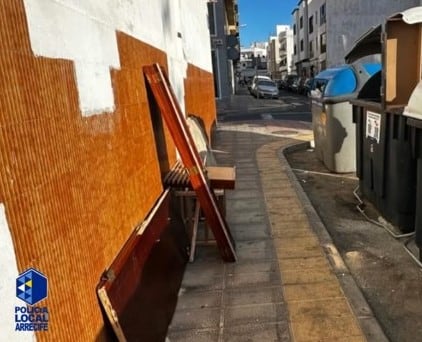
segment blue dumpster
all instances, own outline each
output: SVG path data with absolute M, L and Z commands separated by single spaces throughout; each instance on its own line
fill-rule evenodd
M 355 145 L 355 129 L 352 118 L 352 107 L 349 101 L 357 96 L 359 91 L 370 77 L 381 68 L 379 63 L 367 64 L 344 65 L 337 67 L 324 70 L 315 77 L 312 89 L 310 93 L 312 108 L 312 121 L 315 144 L 315 154 L 324 164 L 331 171 L 339 173 L 354 172 L 356 168 Z

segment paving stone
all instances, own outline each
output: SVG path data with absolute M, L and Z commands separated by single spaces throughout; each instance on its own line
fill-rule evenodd
M 246 305 L 242 306 L 226 307 L 224 311 L 224 323 L 226 327 L 228 326 L 265 323 L 273 323 L 283 321 L 288 321 L 288 314 L 286 305 L 282 303 L 275 304 L 274 302 L 269 304 Z
M 245 189 L 239 190 L 235 189 L 237 190 L 227 192 L 226 196 L 227 200 L 231 200 L 248 199 L 248 198 L 258 200 L 256 199 L 263 198 L 260 190 L 256 189 Z
M 299 284 L 316 283 L 326 281 L 338 281 L 335 275 L 328 267 L 324 269 L 308 269 L 304 271 L 300 269 L 287 271 L 283 270 L 282 273 L 282 284 Z
M 238 190 L 256 190 L 260 189 L 261 185 L 258 180 L 253 180 L 245 181 L 247 180 L 239 181 L 236 178 L 235 189 Z
M 267 222 L 267 218 L 264 212 L 260 210 L 248 211 L 244 210 L 246 211 L 240 211 L 235 214 L 236 215 L 231 215 L 227 218 L 227 222 L 230 224 L 242 224 L 240 223 L 249 224 L 253 223 L 266 224 Z
M 230 264 L 226 266 L 226 275 L 231 276 L 231 275 L 248 273 L 267 272 L 278 272 L 279 268 L 278 263 L 276 259 L 268 259 L 270 260 L 256 261 L 238 262 Z
M 313 257 L 323 256 L 323 252 L 320 246 L 314 245 L 316 246 L 307 246 L 303 247 L 291 246 L 288 245 L 284 246 L 279 246 L 276 241 L 281 239 L 275 239 L 274 244 L 277 254 L 278 259 L 287 258 Z
M 287 211 L 284 213 L 269 213 L 269 219 L 271 224 L 278 222 L 303 221 L 307 222 L 307 217 L 303 210 L 293 210 L 289 212 Z
M 306 284 L 298 284 L 286 285 L 283 287 L 284 291 L 284 296 L 287 302 L 294 301 L 299 301 L 312 300 L 334 298 L 342 298 L 344 295 L 338 283 L 333 281 L 325 281 L 325 282 Z
M 312 316 L 310 315 L 300 321 L 295 321 L 291 322 L 291 325 L 295 342 L 324 341 L 327 339 L 336 339 L 355 336 L 361 337 L 362 335 L 360 328 L 359 328 L 355 319 L 352 315 L 340 318 L 333 316 Z
M 233 234 L 237 238 L 235 239 L 237 242 L 246 241 L 256 240 L 269 239 L 271 234 L 267 225 L 263 224 L 230 224 L 230 228 Z
M 297 199 L 293 197 L 289 197 L 291 198 L 278 198 L 274 200 L 270 201 L 266 203 L 266 207 L 268 211 L 277 210 L 283 210 L 286 208 L 290 208 L 301 209 L 301 205 Z
M 275 286 L 267 287 L 263 286 L 247 288 L 243 288 L 227 289 L 224 296 L 224 306 L 233 306 L 244 305 L 259 304 L 280 303 L 284 302 L 282 292 L 282 288 L 279 284 Z
M 316 247 L 321 248 L 319 241 L 316 237 L 310 234 L 304 237 L 287 237 L 284 239 L 277 239 L 277 246 L 280 246 L 281 248 L 286 247 L 294 248 L 299 248 Z
M 348 337 L 340 337 L 324 339 L 322 342 L 367 342 L 367 340 L 362 336 L 350 336 Z M 374 342 L 381 342 L 380 340 L 374 340 Z M 388 341 L 384 341 L 382 342 L 387 342 Z M 320 341 L 322 341 L 321 340 L 317 340 Z
M 287 322 L 276 322 L 278 323 L 264 324 L 249 324 L 237 326 L 230 327 L 226 327 L 224 330 L 223 341 L 228 342 L 253 342 L 258 341 L 267 342 L 271 341 L 284 342 L 288 342 L 292 341 L 290 337 L 289 326 Z
M 303 237 L 305 238 L 310 236 L 310 234 L 309 230 L 305 229 L 294 229 L 296 230 L 290 229 L 273 229 L 271 233 L 271 234 L 274 238 L 275 239 L 286 239 L 290 237 Z
M 212 291 L 203 291 L 197 292 L 189 291 L 187 292 L 182 289 L 179 292 L 178 300 L 177 304 L 178 310 L 196 309 L 209 308 L 213 308 L 220 307 L 222 303 L 222 290 Z
M 221 308 L 202 308 L 200 309 L 178 310 L 177 309 L 174 315 L 169 329 L 172 330 L 198 329 L 211 328 L 217 329 L 219 327 L 221 312 Z
M 228 214 L 234 214 L 239 212 L 240 211 L 255 211 L 259 210 L 264 211 L 265 209 L 265 205 L 263 201 L 258 201 L 254 198 L 246 198 L 248 199 L 243 199 L 240 201 L 231 200 L 226 202 L 226 210 Z
M 298 270 L 318 269 L 322 268 L 324 269 L 329 267 L 327 259 L 323 255 L 318 257 L 300 258 L 279 259 L 278 261 L 280 265 L 281 270 L 284 271 L 294 270 Z
M 204 329 L 202 330 L 196 329 L 192 330 L 174 331 L 169 332 L 166 342 L 219 342 L 219 329 Z
M 226 288 L 245 287 L 256 287 L 265 286 L 276 285 L 280 283 L 280 277 L 279 273 L 274 271 L 268 272 L 241 273 L 229 275 L 226 280 Z
M 211 270 L 207 268 L 203 268 L 202 270 L 200 269 L 194 272 L 191 271 L 185 272 L 182 283 L 181 288 L 187 291 L 199 290 L 204 291 L 222 289 L 223 285 L 223 281 L 224 273 L 218 273 L 214 270 Z
M 352 314 L 351 309 L 349 304 L 345 298 L 335 298 L 331 299 L 327 299 L 317 300 L 289 302 L 290 321 L 300 321 L 307 318 L 308 316 L 317 317 L 325 317 L 330 316 L 337 317 L 348 316 Z
M 276 255 L 274 250 L 273 249 L 269 250 L 265 249 L 243 249 L 237 251 L 237 255 L 240 262 L 245 261 L 261 260 L 272 259 L 276 259 Z

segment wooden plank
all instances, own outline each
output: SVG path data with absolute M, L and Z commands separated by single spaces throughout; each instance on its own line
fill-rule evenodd
M 218 207 L 214 192 L 210 189 L 207 177 L 203 169 L 202 161 L 196 148 L 185 119 L 169 82 L 163 70 L 158 64 L 148 66 L 144 66 L 143 70 L 159 108 L 177 148 L 181 156 L 182 161 L 188 172 L 192 187 L 196 193 L 207 222 L 212 230 L 222 257 L 224 261 L 231 262 L 236 261 L 236 256 L 233 239 L 228 226 Z
M 209 178 L 211 187 L 215 189 L 235 189 L 235 167 L 213 166 L 207 166 L 206 169 L 208 177 Z
M 152 210 L 141 224 L 137 226 L 102 277 L 97 287 L 97 294 L 106 315 L 119 341 L 161 341 L 172 318 L 167 313 L 173 312 L 187 259 L 186 251 L 189 244 L 187 235 L 183 235 L 185 231 L 185 226 L 179 214 L 172 204 L 171 190 L 167 189 L 160 197 Z M 166 298 L 166 302 L 160 301 L 162 297 Z M 159 304 L 153 299 L 160 299 Z

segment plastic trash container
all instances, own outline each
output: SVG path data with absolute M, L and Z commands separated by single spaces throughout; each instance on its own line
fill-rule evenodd
M 403 114 L 404 109 L 408 104 L 410 96 L 420 80 L 422 7 L 418 6 L 398 13 L 386 19 L 385 23 L 370 30 L 357 40 L 355 45 L 345 58 L 347 62 L 351 63 L 361 58 L 375 54 L 380 54 L 382 62 L 382 73 L 374 75 L 372 80 L 361 91 L 356 100 L 352 100 L 354 120 L 356 124 L 357 174 L 363 195 L 371 201 L 385 218 L 405 233 L 413 231 L 416 212 L 416 160 L 412 154 L 411 130 L 407 124 L 407 118 Z
M 405 233 L 412 231 L 414 227 L 415 211 L 415 195 L 416 167 L 415 160 L 412 156 L 409 131 L 406 123 L 406 119 L 402 114 L 403 108 L 399 108 L 395 111 L 383 111 L 380 104 L 362 99 L 352 100 L 353 108 L 353 119 L 356 124 L 356 173 L 359 179 L 360 189 L 364 196 L 378 209 L 382 216 Z
M 354 172 L 356 168 L 355 139 L 355 129 L 352 118 L 352 107 L 349 101 L 357 96 L 359 91 L 370 77 L 381 68 L 380 64 L 366 64 L 344 65 L 335 68 L 331 68 L 323 71 L 316 76 L 310 94 L 312 106 L 312 121 L 315 144 L 315 151 L 316 155 L 330 171 L 341 173 Z

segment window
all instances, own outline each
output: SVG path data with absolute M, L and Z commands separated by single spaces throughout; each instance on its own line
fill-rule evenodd
M 207 3 L 208 7 L 208 22 L 210 34 L 211 36 L 215 36 L 216 35 L 216 31 L 215 12 L 215 4 L 210 2 Z
M 296 24 L 294 24 L 293 27 L 293 32 L 295 36 L 296 34 Z
M 314 30 L 313 25 L 313 17 L 312 15 L 309 19 L 309 33 L 313 33 L 313 28 Z
M 315 25 L 319 24 L 318 23 L 318 11 L 316 11 L 315 14 Z
M 298 54 L 297 53 L 297 48 L 295 43 L 294 48 L 294 55 Z
M 300 42 L 300 51 L 303 51 L 304 49 L 304 45 L 303 38 Z
M 300 29 L 304 28 L 303 27 L 303 16 L 301 16 L 300 19 L 300 23 L 299 26 L 300 24 Z
M 320 36 L 320 51 L 321 53 L 325 53 L 326 51 L 326 33 L 322 33 Z
M 324 3 L 320 8 L 320 25 L 324 25 L 322 24 L 326 23 L 326 6 Z

